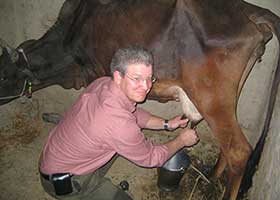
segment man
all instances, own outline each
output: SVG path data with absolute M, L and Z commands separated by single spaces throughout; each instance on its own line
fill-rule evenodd
M 58 199 L 76 199 L 119 200 L 132 199 L 123 191 L 112 184 L 110 180 L 104 177 L 109 168 L 117 155 L 121 155 L 137 165 L 145 167 L 159 167 L 177 151 L 185 146 L 192 146 L 198 142 L 198 137 L 195 131 L 190 129 L 185 129 L 174 139 L 164 144 L 159 145 L 155 145 L 146 139 L 141 131 L 142 128 L 155 129 L 167 129 L 171 130 L 181 127 L 185 127 L 188 121 L 178 116 L 168 121 L 158 117 L 154 116 L 140 108 L 136 108 L 136 104 L 144 101 L 151 88 L 154 81 L 152 66 L 153 60 L 151 53 L 140 47 L 134 46 L 118 50 L 113 57 L 110 67 L 111 67 L 112 78 L 108 77 L 103 77 L 98 79 L 89 85 L 81 95 L 77 101 L 60 122 L 51 132 L 44 147 L 40 161 L 40 171 L 42 184 L 46 192 Z

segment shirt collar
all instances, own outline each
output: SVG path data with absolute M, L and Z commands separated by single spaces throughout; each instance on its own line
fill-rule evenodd
M 122 105 L 127 109 L 132 112 L 134 112 L 136 108 L 136 103 L 130 100 L 125 94 L 116 84 L 113 80 L 111 80 L 110 85 L 110 89 L 116 98 L 120 100 L 121 104 Z

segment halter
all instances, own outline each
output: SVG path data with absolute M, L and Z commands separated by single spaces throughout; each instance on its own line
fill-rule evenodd
M 23 85 L 22 92 L 21 90 L 20 94 L 11 96 L 1 97 L 0 96 L 0 100 L 11 99 L 19 97 L 24 96 L 25 89 L 27 84 L 28 84 L 28 91 L 30 90 L 32 93 L 32 85 L 30 81 L 25 80 Z
M 30 97 L 31 97 L 32 93 L 32 82 L 25 79 L 24 82 L 21 92 L 17 95 L 8 96 L 4 97 L 0 97 L 0 100 L 12 99 L 15 98 L 20 97 L 25 95 L 25 90 L 27 86 L 28 88 L 27 96 Z M 25 54 L 23 49 L 19 47 L 18 52 L 22 53 L 23 56 L 25 61 L 26 61 L 28 68 L 30 68 L 30 65 L 26 56 L 26 54 Z

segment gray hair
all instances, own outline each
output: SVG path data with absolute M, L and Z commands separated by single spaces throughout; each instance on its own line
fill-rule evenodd
M 144 48 L 139 46 L 130 46 L 126 48 L 122 48 L 118 50 L 117 50 L 113 56 L 110 66 L 111 73 L 112 75 L 115 71 L 119 71 L 122 75 L 125 75 L 128 66 L 132 64 L 143 64 L 149 66 L 149 65 L 153 66 L 153 57 L 151 53 L 151 52 Z

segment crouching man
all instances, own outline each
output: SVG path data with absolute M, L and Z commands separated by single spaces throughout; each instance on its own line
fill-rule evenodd
M 154 144 L 147 140 L 140 130 L 145 128 L 152 129 L 167 129 L 172 130 L 177 128 L 186 126 L 188 120 L 178 116 L 171 119 L 168 122 L 162 118 L 152 115 L 146 111 L 137 107 L 137 103 L 143 102 L 150 90 L 154 81 L 153 72 L 153 59 L 151 53 L 145 49 L 137 46 L 131 46 L 131 47 L 120 49 L 114 54 L 110 65 L 112 77 L 103 77 L 96 80 L 87 87 L 70 110 L 64 116 L 57 126 L 51 131 L 43 149 L 39 164 L 40 176 L 42 185 L 46 192 L 58 199 L 123 200 L 132 199 L 127 193 L 112 184 L 110 180 L 104 176 L 112 164 L 118 154 L 140 166 L 147 167 L 159 167 L 178 150 L 185 146 L 191 146 L 197 143 L 199 139 L 195 131 L 187 128 L 183 129 L 181 133 L 174 139 L 164 144 Z

